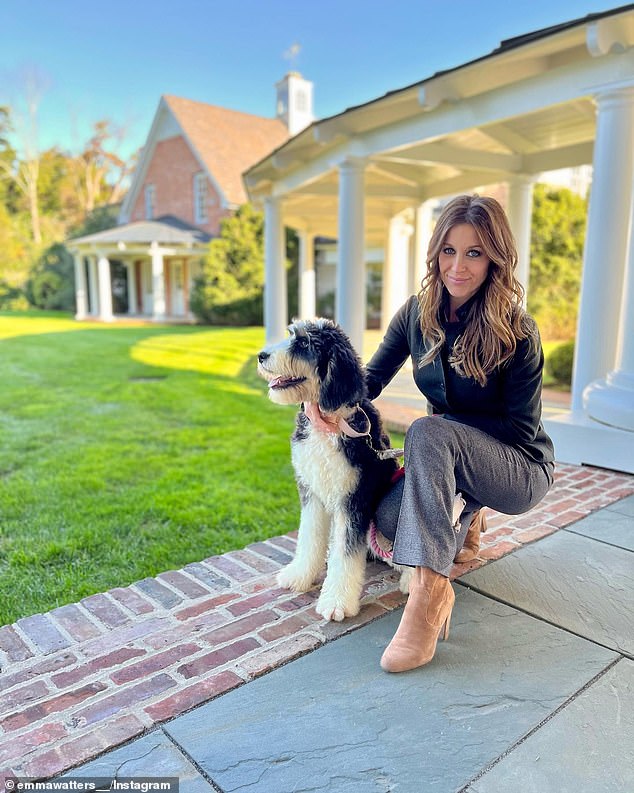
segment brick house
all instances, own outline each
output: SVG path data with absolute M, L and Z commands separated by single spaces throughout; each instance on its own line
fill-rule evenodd
M 111 322 L 116 315 L 140 316 L 158 320 L 192 320 L 189 303 L 192 285 L 211 239 L 219 233 L 221 221 L 248 200 L 242 181 L 243 172 L 312 122 L 312 84 L 295 73 L 289 73 L 277 85 L 277 118 L 266 118 L 173 96 L 162 96 L 129 189 L 122 206 L 117 227 L 67 241 L 75 257 L 76 319 L 93 318 Z

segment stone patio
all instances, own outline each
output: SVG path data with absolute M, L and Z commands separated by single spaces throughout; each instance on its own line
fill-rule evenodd
M 182 791 L 234 791 L 298 793 L 320 790 L 355 793 L 436 791 L 457 793 L 630 793 L 634 786 L 630 747 L 634 733 L 634 667 L 630 652 L 634 584 L 630 550 L 593 537 L 594 518 L 628 522 L 634 530 L 634 495 L 456 580 L 457 599 L 449 640 L 438 647 L 434 660 L 426 667 L 400 675 L 385 675 L 376 662 L 400 619 L 397 611 L 158 727 L 147 734 L 80 767 L 71 775 L 123 779 L 157 775 L 178 780 Z M 576 556 L 589 562 L 581 570 L 569 571 L 570 542 L 579 547 Z M 605 562 L 615 574 L 607 578 L 600 574 Z M 505 573 L 512 573 L 513 588 L 504 587 Z
M 288 534 L 166 573 L 0 628 L 0 771 L 43 780 L 73 768 L 135 738 L 163 745 L 166 735 L 178 743 L 180 724 L 200 724 L 203 702 L 231 746 L 250 745 L 235 722 L 233 734 L 223 712 L 260 695 L 269 702 L 268 685 L 295 692 L 293 680 L 312 680 L 318 665 L 331 708 L 319 705 L 321 730 L 328 719 L 340 731 L 355 720 L 354 711 L 337 699 L 336 672 L 327 670 L 344 655 L 369 682 L 381 703 L 397 696 L 399 711 L 409 699 L 396 682 L 404 678 L 377 673 L 381 645 L 387 641 L 399 616 L 388 614 L 403 604 L 394 573 L 381 563 L 368 564 L 362 611 L 356 619 L 327 624 L 315 614 L 316 589 L 298 597 L 275 586 L 275 574 L 292 556 L 296 538 Z M 450 675 L 471 659 L 478 668 L 468 706 L 444 699 L 443 688 L 427 706 L 430 714 L 449 709 L 461 726 L 449 743 L 461 758 L 453 778 L 467 779 L 482 767 L 483 757 L 455 744 L 467 724 L 460 714 L 469 712 L 481 696 L 484 712 L 517 712 L 518 724 L 512 738 L 494 718 L 486 728 L 494 740 L 485 764 L 497 756 L 504 742 L 519 740 L 536 720 L 559 707 L 579 688 L 631 651 L 626 613 L 604 600 L 601 585 L 609 570 L 619 573 L 610 586 L 613 600 L 624 587 L 632 587 L 631 553 L 624 546 L 631 538 L 631 512 L 634 477 L 598 469 L 559 465 L 553 489 L 538 509 L 513 518 L 489 511 L 489 526 L 478 561 L 453 569 L 461 606 L 452 623 L 451 651 L 440 648 L 435 668 L 449 686 Z M 509 668 L 505 693 L 487 699 L 486 689 L 501 672 L 485 660 L 493 638 L 509 632 L 488 627 L 520 619 L 524 645 L 548 647 L 531 661 L 530 686 L 520 667 Z M 219 790 L 234 790 L 218 770 L 217 762 L 189 744 L 184 757 L 194 770 L 208 761 Z M 562 665 L 560 653 L 576 660 L 570 668 L 564 663 L 552 694 L 544 689 L 549 671 Z M 578 623 L 587 599 L 605 604 L 593 617 L 594 627 Z M 289 773 L 267 788 L 249 785 L 248 790 L 292 790 Z M 564 621 L 554 612 L 552 595 L 571 604 Z M 376 723 L 361 740 L 380 745 Z M 279 714 L 297 733 L 304 716 L 287 720 L 283 706 Z M 366 787 L 350 786 L 350 790 L 393 790 L 374 781 Z M 255 717 L 247 732 L 256 736 L 264 724 Z M 486 776 L 471 789 L 479 792 L 506 789 L 483 786 Z M 516 708 L 512 703 L 514 696 L 537 703 Z M 246 766 L 234 755 L 225 758 L 227 766 Z M 487 743 L 476 719 L 477 744 Z M 192 791 L 201 783 L 200 774 L 192 772 Z M 531 596 L 547 586 L 553 588 L 540 599 Z M 212 741 L 199 737 L 200 746 L 220 741 L 215 732 Z M 344 749 L 336 762 L 349 767 Z M 620 681 L 626 663 L 612 674 Z M 445 772 L 434 766 L 429 779 Z M 375 704 L 372 713 L 382 712 L 384 704 Z M 495 656 L 511 651 L 505 643 Z M 477 647 L 465 640 L 477 634 Z M 340 745 L 342 731 L 329 745 Z M 604 707 L 590 698 L 587 707 Z M 235 689 L 231 699 L 218 696 Z M 351 765 L 349 779 L 359 780 Z M 403 778 L 400 790 L 410 790 Z

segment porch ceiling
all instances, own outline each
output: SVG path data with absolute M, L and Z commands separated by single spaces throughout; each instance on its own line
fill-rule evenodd
M 374 153 L 368 157 L 365 179 L 366 228 L 369 244 L 380 244 L 384 238 L 390 217 L 429 198 L 481 188 L 519 176 L 559 168 L 591 163 L 595 130 L 595 106 L 590 98 L 582 98 L 575 101 L 486 125 L 469 128 L 428 140 L 416 140 L 407 145 Z M 338 170 L 334 164 L 315 179 L 299 186 L 284 196 L 284 216 L 286 224 L 300 228 L 309 224 L 326 236 L 337 237 Z
M 382 243 L 390 216 L 431 198 L 469 191 L 518 177 L 592 162 L 596 113 L 593 95 L 608 85 L 632 84 L 634 75 L 634 4 L 602 15 L 597 15 L 506 42 L 488 56 L 312 125 L 245 173 L 245 181 L 252 201 L 261 201 L 267 194 L 281 197 L 285 224 L 328 236 L 337 237 L 338 165 L 348 157 L 359 157 L 365 161 L 365 205 L 367 242 Z

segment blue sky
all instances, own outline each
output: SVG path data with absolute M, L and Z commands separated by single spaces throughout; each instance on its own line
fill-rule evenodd
M 106 117 L 127 130 L 121 153 L 128 154 L 143 144 L 162 93 L 173 94 L 260 115 L 274 116 L 275 84 L 292 65 L 315 84 L 315 116 L 325 117 L 488 53 L 504 39 L 622 5 L 598 0 L 532 0 L 528 3 L 509 0 L 110 0 L 102 4 L 88 0 L 0 0 L 0 104 L 16 105 L 24 94 L 24 74 L 35 73 L 43 89 L 39 107 L 39 147 L 58 146 L 76 153 L 87 139 L 92 123 Z M 284 56 L 295 42 L 301 50 L 292 63 Z

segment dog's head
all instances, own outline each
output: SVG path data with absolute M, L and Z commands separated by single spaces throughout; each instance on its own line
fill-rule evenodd
M 355 405 L 366 395 L 366 389 L 361 362 L 348 337 L 340 327 L 328 319 L 317 319 L 313 321 L 297 321 L 289 326 L 289 337 L 280 343 L 266 348 L 258 354 L 258 373 L 269 382 L 269 399 L 280 404 L 299 404 L 303 402 L 315 402 L 326 412 L 332 413 L 345 406 Z

